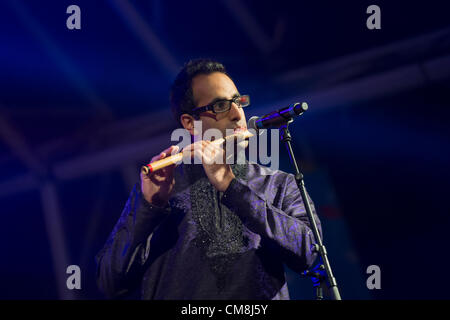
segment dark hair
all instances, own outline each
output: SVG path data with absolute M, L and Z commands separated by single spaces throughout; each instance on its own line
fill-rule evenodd
M 202 74 L 207 75 L 216 72 L 220 72 L 225 74 L 231 78 L 227 73 L 225 67 L 219 62 L 209 59 L 197 59 L 188 61 L 178 74 L 171 87 L 170 92 L 170 105 L 176 121 L 181 125 L 180 118 L 182 114 L 186 113 L 190 114 L 192 109 L 195 107 L 192 89 L 192 79 L 196 76 Z

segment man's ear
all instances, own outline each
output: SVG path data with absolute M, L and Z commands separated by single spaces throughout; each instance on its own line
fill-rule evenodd
M 195 120 L 193 116 L 188 114 L 182 114 L 180 117 L 180 121 L 183 127 L 190 132 L 191 135 L 194 135 L 194 122 Z

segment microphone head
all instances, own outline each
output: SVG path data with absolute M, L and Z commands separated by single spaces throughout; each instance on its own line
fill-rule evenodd
M 262 134 L 268 129 L 262 128 L 258 128 L 258 127 L 256 122 L 262 119 L 260 118 L 262 117 L 254 116 L 249 119 L 247 127 L 248 128 L 254 129 L 256 133 L 258 136 Z
M 254 129 L 254 130 L 258 131 L 258 129 L 256 125 L 256 121 L 260 118 L 258 116 L 254 116 L 252 117 L 248 120 L 248 124 L 247 127 L 250 128 Z
M 247 127 L 247 128 L 251 129 L 250 128 L 255 130 L 257 135 L 260 135 L 264 132 L 258 128 L 256 124 L 256 120 L 257 121 L 261 118 L 257 116 L 254 116 L 249 119 Z

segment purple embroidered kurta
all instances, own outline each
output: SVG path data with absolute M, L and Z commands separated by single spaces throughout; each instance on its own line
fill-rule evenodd
M 179 165 L 175 171 L 175 188 L 167 207 L 161 209 L 146 202 L 137 183 L 132 191 L 119 220 L 104 247 L 96 256 L 98 287 L 110 298 L 121 297 L 141 285 L 141 299 L 289 299 L 283 263 L 296 272 L 300 273 L 312 265 L 316 256 L 310 249 L 315 242 L 302 200 L 293 175 L 280 171 L 273 171 L 257 164 L 249 163 L 242 165 L 231 165 L 236 177 L 224 193 L 216 191 L 207 178 L 202 165 Z M 320 223 L 311 200 L 309 198 L 320 234 Z

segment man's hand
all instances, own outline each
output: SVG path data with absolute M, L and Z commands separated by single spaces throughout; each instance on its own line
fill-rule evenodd
M 174 169 L 176 165 L 171 165 L 166 167 L 149 174 L 145 174 L 141 172 L 140 176 L 141 180 L 141 189 L 145 199 L 150 203 L 157 206 L 164 207 L 167 203 L 174 186 L 175 182 L 174 175 Z M 163 151 L 158 155 L 153 157 L 150 162 L 153 162 L 162 159 L 178 152 L 179 148 L 178 146 L 172 146 L 167 149 Z
M 188 157 L 200 159 L 207 176 L 212 185 L 218 190 L 222 192 L 225 192 L 231 182 L 235 177 L 229 164 L 225 164 L 225 153 L 222 147 L 214 144 L 210 141 L 199 141 L 192 144 L 183 149 L 183 157 Z

